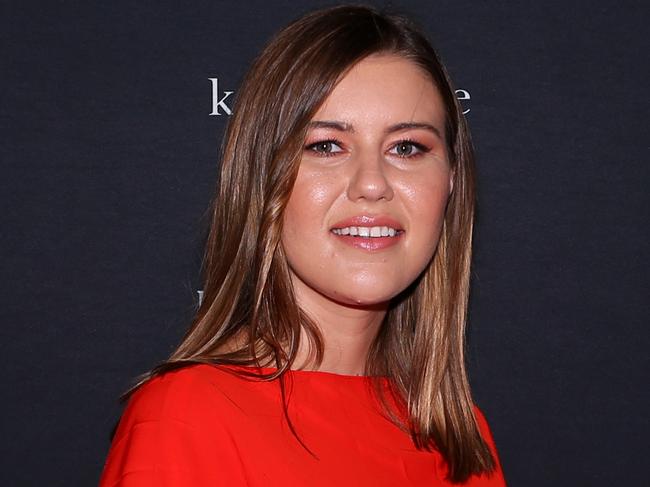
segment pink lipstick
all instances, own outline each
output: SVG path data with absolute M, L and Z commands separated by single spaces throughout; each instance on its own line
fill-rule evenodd
M 404 231 L 402 225 L 395 219 L 385 215 L 374 216 L 362 215 L 358 215 L 340 221 L 334 224 L 330 231 L 331 234 L 341 242 L 356 248 L 368 251 L 379 251 L 393 246 L 400 242 Z

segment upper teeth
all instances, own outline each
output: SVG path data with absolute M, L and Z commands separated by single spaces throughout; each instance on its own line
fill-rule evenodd
M 351 227 L 338 228 L 332 229 L 332 232 L 338 235 L 347 235 L 365 237 L 393 237 L 400 231 L 393 228 L 385 226 L 375 226 L 371 227 L 355 226 L 349 226 Z

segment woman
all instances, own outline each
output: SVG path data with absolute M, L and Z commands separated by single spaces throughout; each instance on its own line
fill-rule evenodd
M 187 335 L 168 361 L 147 374 L 128 394 L 130 400 L 120 422 L 101 479 L 100 486 L 364 486 L 443 485 L 500 486 L 505 484 L 487 421 L 472 402 L 463 357 L 474 202 L 474 170 L 469 133 L 449 78 L 433 48 L 407 20 L 362 7 L 338 7 L 311 13 L 282 30 L 255 61 L 240 89 L 221 153 L 221 174 L 204 261 L 204 298 Z

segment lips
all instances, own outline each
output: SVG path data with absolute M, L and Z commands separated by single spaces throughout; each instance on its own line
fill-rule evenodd
M 345 245 L 368 252 L 374 252 L 383 251 L 398 245 L 403 238 L 404 233 L 403 226 L 395 219 L 386 215 L 371 216 L 367 215 L 358 215 L 336 222 L 329 232 L 333 238 Z
M 358 215 L 336 222 L 330 229 L 338 229 L 347 227 L 358 226 L 370 227 L 379 226 L 385 226 L 397 230 L 402 231 L 404 230 L 402 224 L 395 219 L 386 215 L 371 216 L 367 215 Z

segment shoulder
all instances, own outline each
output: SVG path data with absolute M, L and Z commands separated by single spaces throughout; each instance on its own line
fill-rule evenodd
M 218 385 L 219 380 L 215 381 L 222 373 L 212 366 L 200 364 L 201 365 L 191 365 L 154 376 L 138 388 L 131 397 L 131 401 L 155 405 L 159 407 L 170 407 L 202 395 L 207 392 L 212 392 Z
M 232 448 L 234 434 L 231 429 L 234 407 L 223 390 L 235 387 L 237 378 L 215 366 L 205 365 L 192 365 L 153 377 L 138 388 L 131 396 L 121 418 L 105 464 L 100 483 L 101 487 L 156 485 L 238 485 L 239 479 L 237 451 Z M 215 458 L 222 460 L 222 469 L 215 469 Z
M 233 382 L 237 380 L 232 374 L 227 373 L 215 366 L 199 364 L 188 366 L 161 374 L 150 379 L 138 388 L 131 396 L 123 413 L 121 423 L 126 424 L 140 423 L 150 421 L 179 421 L 189 424 L 201 424 L 206 417 L 218 415 L 228 405 L 224 392 L 233 387 Z

